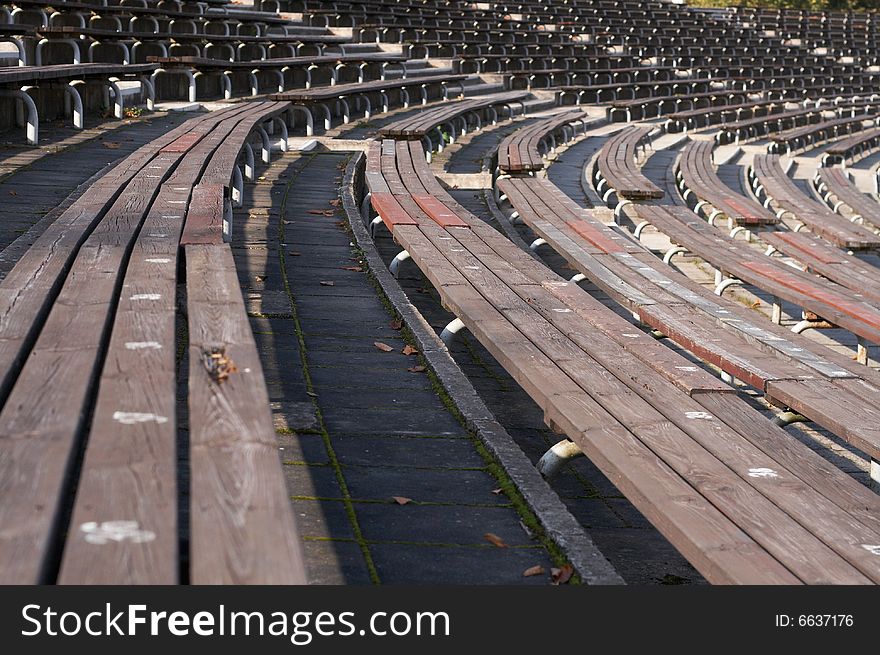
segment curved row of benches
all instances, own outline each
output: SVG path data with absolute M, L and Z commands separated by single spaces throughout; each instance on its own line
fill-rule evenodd
M 875 249 L 880 247 L 880 236 L 865 227 L 854 223 L 831 211 L 828 207 L 803 193 L 783 170 L 779 155 L 763 154 L 754 157 L 749 173 L 757 197 L 765 197 L 765 207 L 775 207 L 778 216 L 788 215 L 822 238 L 837 246 L 848 249 Z
M 586 131 L 590 122 L 587 115 L 582 110 L 574 110 L 564 110 L 556 114 L 550 119 L 537 121 L 532 125 L 515 131 L 501 142 L 497 151 L 497 169 L 500 174 L 541 171 L 544 167 L 544 156 L 556 148 L 556 134 L 561 133 L 561 141 L 567 141 L 575 137 L 578 125 L 582 131 Z
M 640 148 L 644 152 L 651 139 L 653 128 L 649 126 L 630 126 L 619 131 L 608 139 L 597 160 L 596 169 L 592 177 L 596 183 L 597 192 L 604 194 L 602 200 L 608 202 L 612 194 L 618 198 L 618 206 L 625 201 L 663 198 L 665 192 L 645 177 L 636 162 Z
M 772 402 L 797 408 L 798 412 L 866 450 L 875 460 L 880 452 L 880 434 L 872 420 L 880 394 L 880 376 L 823 347 L 772 324 L 763 326 L 751 310 L 711 292 L 670 268 L 609 226 L 590 210 L 580 209 L 548 180 L 528 177 L 501 178 L 497 181 L 497 189 L 516 211 L 512 216 L 525 222 L 540 237 L 533 245 L 548 243 L 579 273 L 571 280 L 588 279 L 644 322 L 733 377 L 737 377 L 762 390 Z M 633 210 L 640 216 L 666 218 L 665 226 L 676 235 L 682 230 L 667 219 L 681 216 L 686 225 L 696 217 L 684 208 L 638 205 Z M 694 240 L 688 244 L 702 255 L 705 249 Z M 679 250 L 672 249 L 664 260 L 667 264 Z M 808 237 L 779 232 L 780 236 Z M 744 253 L 751 260 L 761 256 Z M 761 236 L 777 234 L 763 231 Z
M 0 511 L 0 570 L 4 583 L 177 583 L 182 573 L 195 583 L 301 583 L 305 577 L 296 527 L 280 467 L 264 381 L 228 244 L 223 243 L 224 217 L 236 196 L 236 161 L 252 135 L 259 135 L 262 150 L 272 148 L 264 124 L 278 123 L 287 103 L 244 103 L 194 118 L 132 153 L 99 179 L 51 224 L 0 283 L 2 341 L 0 345 L 0 486 L 5 492 Z M 184 244 L 189 361 L 188 402 L 189 532 L 181 536 L 178 518 L 179 493 L 177 340 L 178 252 Z
M 679 160 L 675 172 L 682 188 L 685 201 L 692 193 L 697 197 L 694 212 L 703 212 L 709 223 L 714 225 L 716 218 L 721 216 L 727 219 L 729 229 L 733 230 L 736 226 L 751 227 L 776 224 L 780 219 L 761 205 L 733 191 L 718 177 L 713 164 L 712 155 L 714 147 L 713 140 L 698 140 L 691 142 L 685 147 Z
M 813 181 L 816 188 L 825 201 L 835 212 L 842 213 L 841 208 L 846 206 L 849 210 L 849 220 L 856 222 L 860 222 L 876 229 L 880 229 L 880 206 L 874 201 L 859 190 L 848 177 L 845 170 L 841 168 L 820 167 Z
M 569 282 L 565 282 L 458 204 L 439 184 L 427 164 L 420 143 L 385 140 L 371 145 L 365 170 L 373 208 L 441 295 L 442 301 L 542 407 L 548 424 L 567 434 L 710 581 L 779 583 L 880 580 L 880 562 L 860 545 L 878 534 L 877 514 L 862 508 L 876 505 L 877 499 L 789 438 L 737 399 L 729 388 L 653 340 Z

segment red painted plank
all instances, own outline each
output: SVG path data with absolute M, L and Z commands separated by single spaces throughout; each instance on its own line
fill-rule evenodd
M 200 140 L 203 135 L 198 133 L 187 133 L 178 138 L 163 148 L 162 148 L 160 152 L 167 153 L 180 153 L 185 152 L 188 150 Z
M 572 221 L 568 223 L 578 234 L 586 239 L 595 246 L 607 253 L 621 253 L 626 252 L 626 249 L 595 227 L 584 221 Z
M 837 251 L 832 251 L 815 236 L 808 236 L 791 232 L 774 232 L 773 235 L 776 239 L 787 243 L 796 249 L 823 263 L 842 263 L 845 256 L 843 252 Z M 816 243 L 816 246 L 812 246 L 811 243 Z
M 388 228 L 393 234 L 393 226 L 402 224 L 417 225 L 417 221 L 402 208 L 392 193 L 373 193 L 371 196 L 371 204 Z
M 413 199 L 426 214 L 433 220 L 443 227 L 468 227 L 470 226 L 439 200 L 433 196 L 427 195 L 412 195 Z
M 880 329 L 880 312 L 874 311 L 866 304 L 845 300 L 826 290 L 814 286 L 796 276 L 779 269 L 769 262 L 755 261 L 742 262 L 742 265 L 760 274 L 768 277 L 783 285 L 803 294 L 825 303 L 873 327 Z

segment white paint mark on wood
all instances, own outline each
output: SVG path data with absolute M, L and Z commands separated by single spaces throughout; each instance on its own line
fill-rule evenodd
M 748 476 L 754 478 L 764 478 L 773 479 L 779 477 L 778 473 L 774 470 L 769 468 L 752 468 L 748 470 Z
M 694 366 L 675 366 L 676 369 L 688 372 L 694 372 L 698 371 L 698 368 Z
M 113 415 L 114 420 L 125 425 L 132 425 L 141 423 L 152 422 L 159 424 L 167 423 L 169 418 L 151 413 L 115 411 Z
M 155 341 L 142 341 L 140 342 L 126 342 L 125 345 L 126 349 L 131 350 L 154 349 L 161 349 L 162 345 Z
M 147 258 L 144 260 L 148 263 L 150 263 L 163 264 L 170 263 L 171 260 L 168 258 Z
M 161 294 L 151 293 L 144 293 L 140 294 L 135 294 L 130 297 L 130 300 L 134 301 L 147 300 L 158 300 L 162 298 Z
M 155 540 L 156 534 L 152 531 L 141 529 L 137 521 L 122 520 L 100 522 L 88 522 L 81 524 L 80 531 L 85 534 L 84 538 L 87 543 L 98 545 L 106 545 L 107 543 L 129 541 L 133 543 L 145 543 Z
M 165 238 L 169 236 L 168 234 L 164 233 L 148 233 L 148 236 L 152 238 Z
M 562 313 L 570 313 L 572 310 L 568 308 L 553 308 L 552 310 L 553 312 Z
M 862 547 L 874 555 L 880 556 L 880 545 L 862 544 Z
M 710 420 L 714 418 L 712 414 L 707 412 L 699 411 L 689 411 L 685 413 L 686 418 L 695 420 L 697 419 Z
M 622 336 L 630 338 L 638 338 L 643 335 L 636 333 L 623 333 Z

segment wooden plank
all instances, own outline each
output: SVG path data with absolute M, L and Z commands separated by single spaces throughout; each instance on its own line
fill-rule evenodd
M 457 240 L 470 254 L 447 248 L 444 254 L 490 303 L 609 413 L 654 452 L 662 452 L 663 460 L 688 479 L 712 502 L 730 516 L 754 538 L 807 582 L 827 582 L 835 579 L 866 583 L 864 576 L 856 574 L 851 566 L 832 556 L 827 547 L 817 542 L 807 530 L 779 512 L 776 506 L 762 498 L 750 486 L 735 482 L 731 471 L 718 460 L 683 438 L 672 426 L 676 419 L 660 414 L 654 406 L 662 396 L 665 385 L 650 385 L 651 373 L 644 377 L 634 370 L 638 368 L 633 361 L 620 356 L 620 351 L 612 348 L 614 375 L 593 358 L 599 354 L 594 348 L 588 357 L 583 349 L 587 343 L 596 344 L 597 334 L 588 335 L 577 347 L 570 341 L 577 324 L 566 320 L 566 314 L 548 305 L 543 321 L 539 314 L 539 307 L 546 292 L 532 283 L 511 287 L 507 286 L 508 272 L 482 255 L 474 255 L 464 235 L 456 231 Z M 687 401 L 682 398 L 669 404 L 684 418 Z M 722 489 L 701 482 L 710 479 L 716 481 L 727 480 Z M 813 557 L 823 562 L 816 567 Z M 803 557 L 806 551 L 812 551 L 814 555 Z M 643 397 L 643 393 L 653 398 L 650 402 Z M 622 378 L 615 379 L 618 370 Z
M 192 197 L 186 212 L 186 221 L 180 241 L 180 245 L 207 244 L 219 245 L 223 243 L 224 195 L 224 187 L 216 185 L 198 185 L 193 189 Z
M 246 314 L 232 254 L 228 246 L 186 245 L 187 295 L 189 334 L 189 405 L 191 485 L 191 581 L 195 584 L 303 584 L 307 580 L 295 519 L 284 482 L 262 369 Z
M 61 584 L 152 584 L 177 582 L 179 574 L 177 511 L 177 398 L 175 325 L 178 245 L 192 187 L 211 155 L 230 140 L 230 135 L 248 111 L 231 113 L 188 151 L 161 189 L 144 220 L 127 267 L 99 387 L 72 519 L 59 576 Z M 122 519 L 129 533 L 103 539 L 105 526 L 117 526 Z M 214 187 L 219 203 L 222 218 L 222 188 Z
M 818 422 L 876 459 L 880 459 L 880 408 L 873 406 L 857 396 L 841 392 L 841 387 L 834 382 L 816 379 L 817 380 L 773 381 L 767 384 L 767 395 L 773 401 L 799 412 L 803 409 Z
M 31 517 L 15 531 L 0 533 L 0 580 L 19 583 L 43 581 L 52 558 L 61 510 L 68 483 L 66 473 L 76 453 L 77 440 L 83 431 L 99 369 L 102 349 L 108 341 L 113 307 L 119 293 L 123 266 L 134 238 L 161 185 L 181 155 L 176 153 L 160 153 L 135 175 L 80 248 L 31 352 L 0 414 L 0 444 L 10 468 L 3 472 L 4 503 L 0 507 L 0 524 L 6 525 L 13 506 L 31 509 Z M 41 452 L 42 458 L 59 460 L 58 466 L 48 467 L 41 464 L 33 452 Z M 195 129 L 209 131 L 213 122 L 197 122 Z M 213 120 L 220 120 L 225 114 L 219 112 Z

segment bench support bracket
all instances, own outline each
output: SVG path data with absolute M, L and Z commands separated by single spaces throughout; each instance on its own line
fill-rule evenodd
M 393 276 L 397 278 L 399 274 L 400 265 L 405 261 L 411 257 L 407 250 L 403 250 L 395 256 L 389 265 L 389 269 Z
M 466 326 L 459 318 L 455 318 L 445 326 L 440 335 L 441 340 L 448 346 L 450 346 L 452 341 L 458 332 L 459 332 Z
M 536 466 L 540 474 L 546 479 L 551 479 L 561 471 L 564 466 L 573 460 L 585 455 L 578 445 L 567 439 L 560 441 L 553 446 L 541 457 Z

